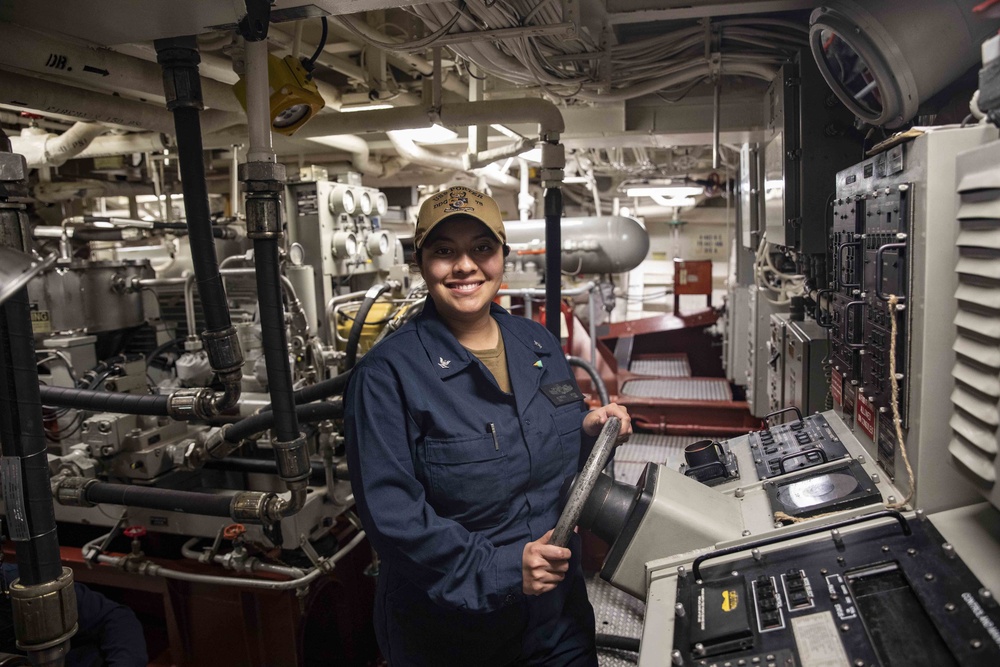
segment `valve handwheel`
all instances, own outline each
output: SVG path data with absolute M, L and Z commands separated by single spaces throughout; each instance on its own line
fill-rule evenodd
M 574 527 L 578 522 L 587 499 L 594 487 L 599 475 L 606 465 L 615 446 L 621 427 L 621 420 L 616 417 L 609 417 L 602 430 L 582 470 L 576 477 L 569 492 L 568 499 L 553 531 L 549 543 L 561 547 L 566 547 Z
M 123 530 L 123 534 L 127 537 L 131 539 L 135 539 L 140 538 L 146 536 L 147 532 L 144 526 L 140 525 L 135 525 L 127 527 Z

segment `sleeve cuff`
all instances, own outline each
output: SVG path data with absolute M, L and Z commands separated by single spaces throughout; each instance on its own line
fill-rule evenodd
M 524 598 L 522 566 L 523 552 L 526 542 L 518 542 L 513 544 L 505 545 L 497 549 L 497 589 L 501 607 L 505 607 L 513 604 Z

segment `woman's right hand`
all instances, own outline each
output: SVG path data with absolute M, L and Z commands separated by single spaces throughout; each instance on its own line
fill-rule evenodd
M 522 560 L 523 592 L 527 595 L 537 596 L 552 590 L 564 579 L 569 567 L 570 549 L 548 544 L 553 531 L 551 530 L 537 540 L 526 544 L 523 551 Z

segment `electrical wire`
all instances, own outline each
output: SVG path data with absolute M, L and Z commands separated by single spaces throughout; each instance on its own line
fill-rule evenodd
M 321 26 L 322 30 L 320 39 L 314 52 L 307 60 L 304 64 L 307 70 L 311 71 L 315 66 L 318 59 L 323 52 L 327 42 L 328 36 L 328 20 L 326 16 L 322 16 L 321 19 Z

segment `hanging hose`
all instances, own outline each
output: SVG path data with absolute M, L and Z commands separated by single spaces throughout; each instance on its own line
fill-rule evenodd
M 369 311 L 379 296 L 390 288 L 385 284 L 377 284 L 368 289 L 358 310 L 355 314 L 351 330 L 348 337 L 344 367 L 347 371 L 355 366 L 361 336 Z
M 544 192 L 544 204 L 545 234 L 546 248 L 554 249 L 546 254 L 545 269 L 546 311 L 545 316 L 547 329 L 554 335 L 557 340 L 561 338 L 561 264 L 562 254 L 554 250 L 562 247 L 561 238 L 562 190 L 558 187 L 547 187 Z
M 174 115 L 178 157 L 192 258 L 206 329 L 202 334 L 203 343 L 210 363 L 225 388 L 221 394 L 199 393 L 198 404 L 192 403 L 190 413 L 195 416 L 213 416 L 235 405 L 239 397 L 242 378 L 243 355 L 235 329 L 232 325 L 225 291 L 216 256 L 215 234 L 209 205 L 200 119 L 203 106 L 198 66 L 200 58 L 195 37 L 188 36 L 154 41 L 158 63 L 162 66 L 167 107 Z
M 595 367 L 591 364 L 583 359 L 572 355 L 567 355 L 567 360 L 570 365 L 583 369 L 590 377 L 594 388 L 598 395 L 602 406 L 608 405 L 610 401 L 606 386 Z
M 640 639 L 636 638 L 605 634 L 596 634 L 596 644 L 598 648 L 602 648 L 639 653 Z

